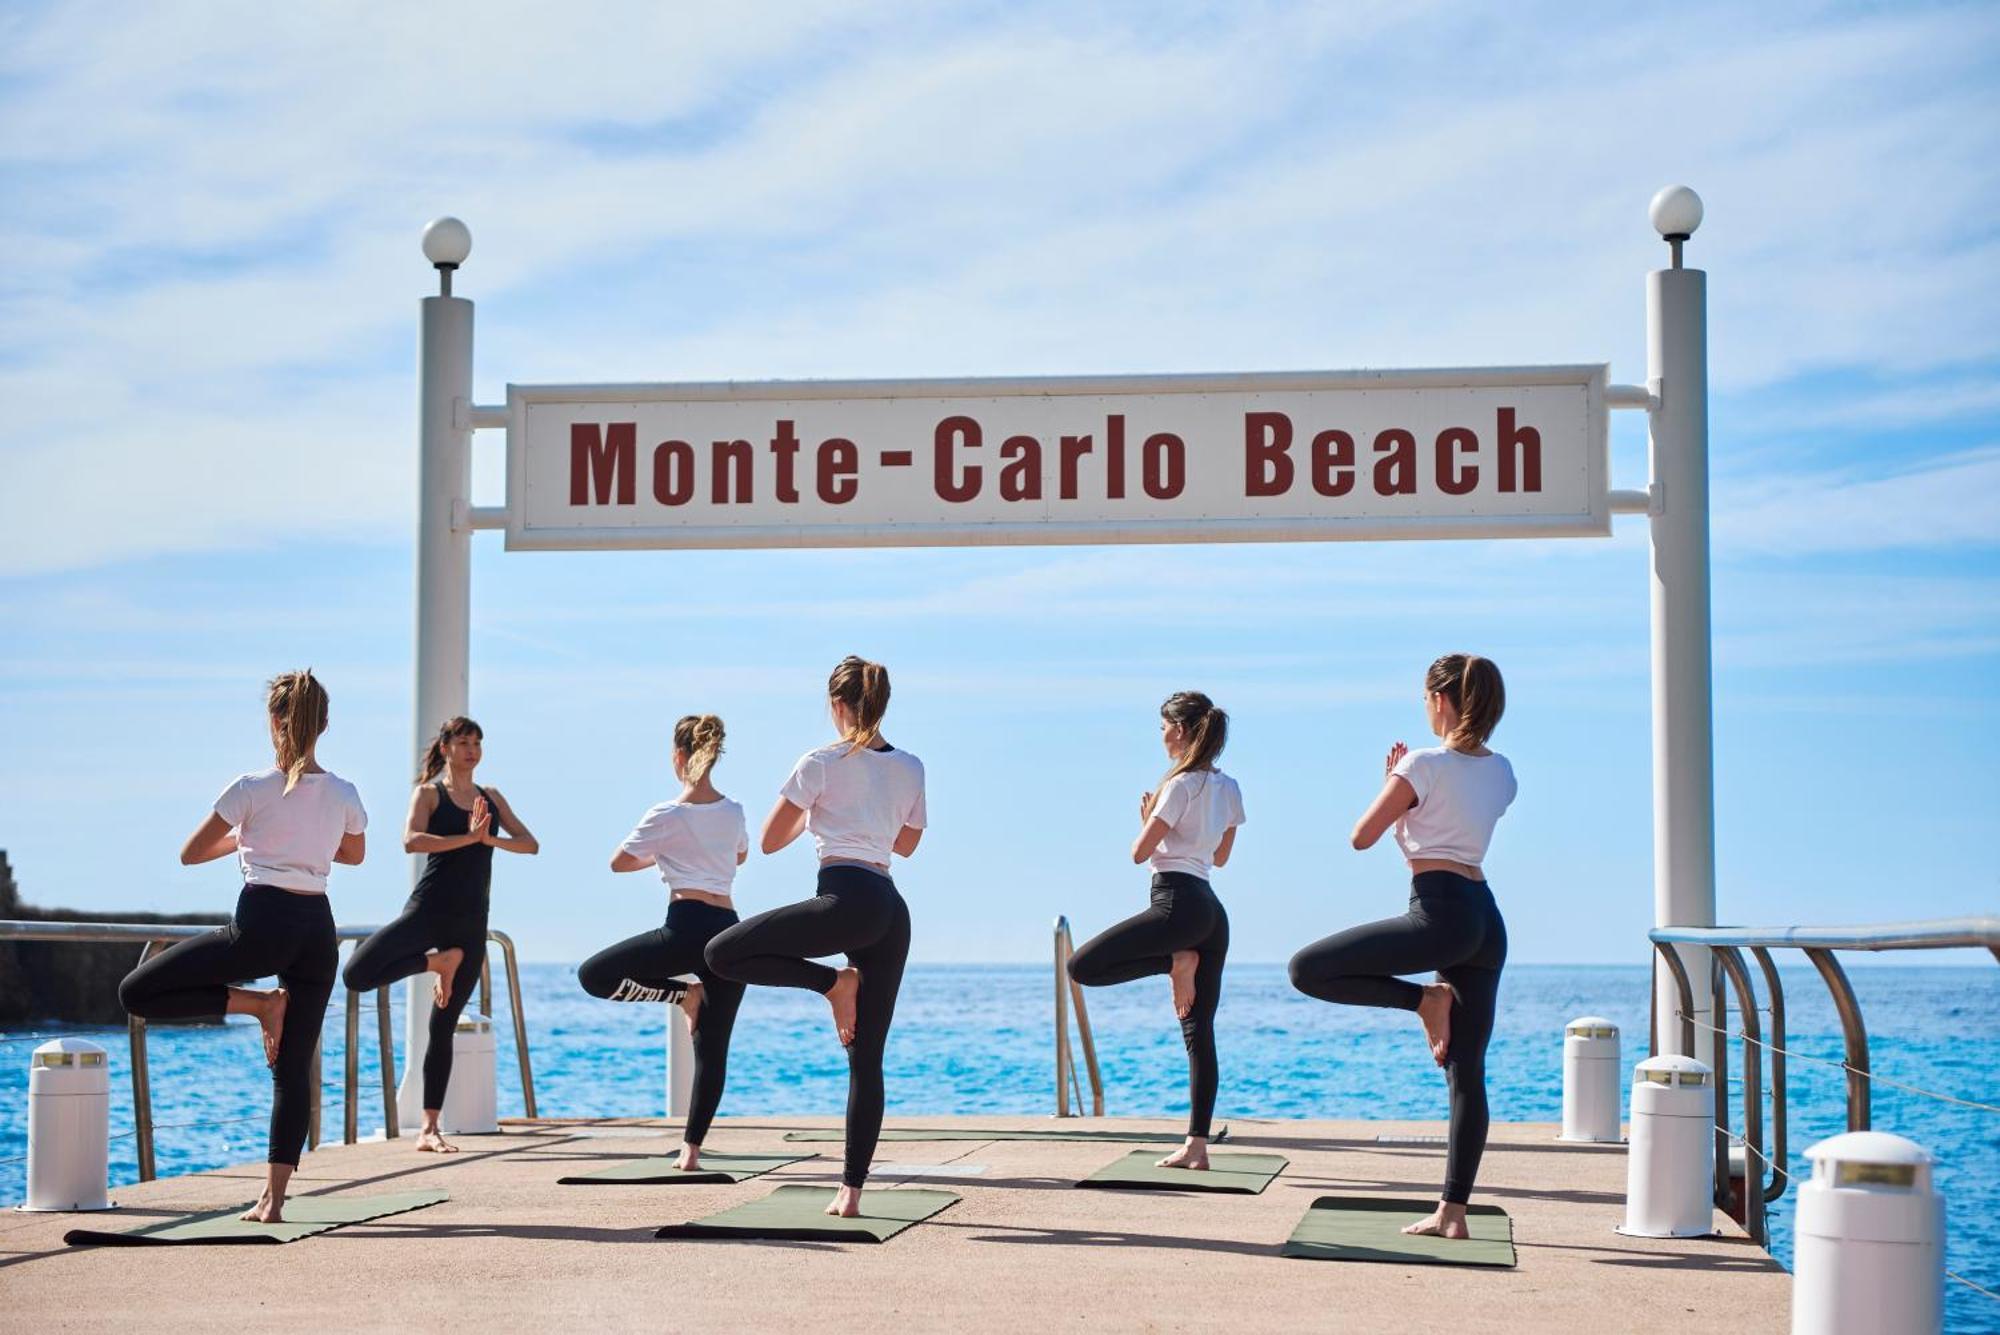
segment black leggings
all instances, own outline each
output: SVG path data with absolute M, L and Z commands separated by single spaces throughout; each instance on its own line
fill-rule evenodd
M 1485 1057 L 1494 1022 L 1498 987 L 1507 952 L 1506 927 L 1486 883 L 1436 870 L 1414 876 L 1407 915 L 1362 925 L 1323 939 L 1298 952 L 1290 962 L 1290 977 L 1296 989 L 1328 1002 L 1416 1010 L 1422 996 L 1421 986 L 1396 976 L 1432 971 L 1455 991 L 1445 1068 L 1450 1092 L 1450 1116 L 1444 1201 L 1460 1205 L 1468 1202 L 1488 1135 L 1489 1116 L 1485 1082 Z
M 907 906 L 888 876 L 860 866 L 821 866 L 816 897 L 759 914 L 719 934 L 708 945 L 705 958 L 712 973 L 740 982 L 826 992 L 836 983 L 836 970 L 809 958 L 843 953 L 860 977 L 854 1040 L 847 1048 L 850 1071 L 843 1184 L 858 1188 L 865 1183 L 880 1133 L 885 1103 L 883 1068 L 885 1046 L 910 945 L 910 920 Z
M 416 896 L 406 903 L 403 913 L 364 940 L 352 954 L 341 976 L 349 991 L 368 991 L 426 971 L 429 951 L 458 947 L 463 953 L 446 1006 L 431 1008 L 423 1067 L 423 1110 L 438 1111 L 443 1107 L 452 1068 L 454 1039 L 457 1023 L 480 978 L 486 957 L 488 924 L 485 914 L 445 913 L 428 907 Z
M 724 1090 L 730 1037 L 745 990 L 742 983 L 716 976 L 705 963 L 704 950 L 710 940 L 739 921 L 734 911 L 689 898 L 670 903 L 664 926 L 627 938 L 593 955 L 580 966 L 577 979 L 585 992 L 604 1000 L 631 1002 L 680 1002 L 686 989 L 676 976 L 696 973 L 704 988 L 692 1035 L 694 1056 L 691 1105 L 685 1122 L 684 1142 L 698 1147 L 704 1142 Z
M 270 886 L 246 885 L 241 892 L 232 921 L 224 927 L 181 942 L 137 967 L 119 985 L 120 1002 L 129 1014 L 148 1020 L 195 1020 L 225 1014 L 230 985 L 275 975 L 289 997 L 272 1074 L 274 1089 L 269 1138 L 268 1162 L 297 1166 L 306 1139 L 313 1097 L 313 1061 L 338 966 L 335 925 L 325 894 L 296 893 Z
M 1186 949 L 1198 952 L 1193 1008 L 1180 1022 L 1189 1061 L 1190 1091 L 1189 1136 L 1208 1137 L 1218 1085 L 1214 1023 L 1229 940 L 1228 916 L 1206 880 L 1186 873 L 1161 872 L 1152 876 L 1151 907 L 1108 928 L 1076 951 L 1069 962 L 1070 977 L 1085 986 L 1105 986 L 1169 972 L 1173 952 Z

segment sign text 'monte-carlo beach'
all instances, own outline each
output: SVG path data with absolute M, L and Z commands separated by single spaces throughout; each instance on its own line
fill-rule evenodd
M 1027 379 L 509 387 L 508 542 L 510 548 L 803 546 L 1600 535 L 1609 532 L 1604 366 L 1481 370 Z

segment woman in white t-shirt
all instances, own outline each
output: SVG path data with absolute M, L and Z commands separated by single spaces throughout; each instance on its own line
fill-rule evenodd
M 274 1081 L 266 1186 L 258 1202 L 241 1217 L 252 1222 L 280 1223 L 287 1189 L 306 1139 L 313 1095 L 313 1056 L 337 971 L 337 940 L 325 887 L 331 863 L 358 865 L 364 860 L 366 815 L 353 785 L 318 766 L 314 748 L 328 721 L 328 695 L 309 670 L 281 674 L 268 685 L 267 710 L 277 764 L 233 780 L 181 851 L 182 864 L 194 865 L 236 853 L 245 883 L 227 926 L 180 943 L 135 968 L 120 984 L 120 1000 L 128 1013 L 149 1020 L 187 1020 L 242 1013 L 258 1019 Z M 280 988 L 260 992 L 235 984 L 276 974 Z
M 1229 936 L 1228 918 L 1207 877 L 1212 866 L 1226 865 L 1245 815 L 1237 782 L 1214 766 L 1226 743 L 1228 717 L 1202 693 L 1189 691 L 1174 694 L 1161 706 L 1162 741 L 1171 763 L 1156 791 L 1144 794 L 1140 804 L 1141 829 L 1132 850 L 1133 862 L 1153 864 L 1150 907 L 1104 931 L 1076 951 L 1069 963 L 1070 977 L 1086 986 L 1104 986 L 1164 973 L 1170 976 L 1174 1009 L 1180 1019 L 1190 1070 L 1190 1112 L 1186 1142 L 1178 1151 L 1158 1161 L 1160 1166 L 1207 1170 L 1207 1145 L 1218 1084 L 1214 1024 Z
M 682 789 L 677 798 L 651 807 L 613 853 L 610 870 L 621 873 L 657 868 L 670 896 L 664 925 L 609 946 L 580 965 L 577 978 L 585 992 L 608 1001 L 677 1004 L 685 1014 L 694 1050 L 691 1104 L 685 1122 L 679 1170 L 693 1172 L 723 1092 L 730 1038 L 745 989 L 742 983 L 715 975 L 705 963 L 704 950 L 713 938 L 739 921 L 731 898 L 736 868 L 749 856 L 744 808 L 717 791 L 710 775 L 723 750 L 724 723 L 712 714 L 679 719 L 674 728 L 671 762 Z
M 1451 1092 L 1445 1187 L 1433 1214 L 1402 1229 L 1409 1234 L 1467 1238 L 1466 1207 L 1486 1141 L 1489 1118 L 1485 1086 L 1485 1059 L 1507 947 L 1506 929 L 1481 868 L 1496 824 L 1518 791 L 1508 759 L 1485 746 L 1505 710 L 1504 686 L 1496 665 L 1475 655 L 1453 653 L 1435 660 L 1426 674 L 1423 695 L 1429 726 L 1444 744 L 1411 752 L 1399 741 L 1388 752 L 1384 787 L 1354 828 L 1353 846 L 1365 850 L 1392 828 L 1413 874 L 1408 914 L 1350 929 L 1303 948 L 1290 962 L 1291 982 L 1301 991 L 1326 1001 L 1416 1011 L 1424 1026 L 1434 1060 L 1445 1069 Z M 1401 976 L 1435 970 L 1437 982 L 1422 986 Z
M 916 850 L 927 822 L 922 762 L 884 740 L 880 725 L 890 699 L 889 673 L 880 665 L 850 655 L 835 668 L 828 683 L 829 708 L 842 739 L 801 757 L 762 827 L 761 848 L 773 854 L 810 830 L 820 861 L 815 897 L 766 912 L 721 933 L 708 945 L 707 960 L 714 973 L 740 982 L 814 990 L 828 998 L 837 1035 L 849 1054 L 850 1079 L 842 1185 L 826 1213 L 854 1217 L 880 1133 L 884 1107 L 883 1057 L 910 942 L 909 911 L 888 872 L 891 854 L 907 858 Z M 849 966 L 836 970 L 814 959 L 844 953 Z

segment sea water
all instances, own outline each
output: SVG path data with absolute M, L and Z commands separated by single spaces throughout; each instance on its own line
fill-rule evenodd
M 1410 1014 L 1326 1005 L 1294 992 L 1279 965 L 1231 964 L 1217 1020 L 1222 1079 L 1216 1117 L 1444 1119 L 1447 1093 Z M 890 1114 L 1052 1113 L 1055 1103 L 1051 972 L 1047 966 L 913 966 L 905 979 L 887 1057 Z M 597 1002 L 576 988 L 573 965 L 525 965 L 524 1002 L 539 1112 L 565 1116 L 661 1116 L 665 1110 L 663 1059 L 668 1007 Z M 1883 1077 L 1980 1103 L 2000 1102 L 2000 968 L 1858 966 L 1850 970 L 1868 1022 L 1872 1068 Z M 1649 973 L 1642 966 L 1518 966 L 1507 970 L 1487 1069 L 1495 1121 L 1560 1121 L 1562 1024 L 1573 1017 L 1601 1013 L 1622 1028 L 1625 1086 L 1646 1049 Z M 149 1040 L 158 1170 L 164 1176 L 263 1158 L 270 1092 L 254 1025 L 155 1026 Z M 1948 1215 L 1947 1267 L 1992 1290 L 2000 1287 L 2000 1114 L 1929 1098 L 1880 1082 L 1874 1090 L 1873 1126 L 1914 1139 L 1934 1154 Z M 846 1068 L 819 998 L 800 992 L 752 988 L 735 1029 L 723 1115 L 839 1114 L 845 1102 Z M 1186 1110 L 1186 1065 L 1164 978 L 1087 993 L 1109 1115 L 1173 1116 Z M 1841 1031 L 1824 987 L 1810 968 L 1784 971 L 1789 1048 L 1800 1054 L 1788 1073 L 1791 1172 L 1806 1176 L 1805 1148 L 1846 1128 Z M 24 1196 L 28 1030 L 0 1031 L 0 1200 Z M 135 1181 L 128 1043 L 123 1029 L 62 1029 L 98 1040 L 111 1054 L 112 1183 Z M 342 1121 L 343 993 L 337 993 L 324 1035 L 324 1136 L 337 1141 Z M 382 1126 L 372 998 L 363 1010 L 359 1121 L 364 1136 Z M 2000 1330 L 2000 1303 L 1948 1280 L 1949 1330 Z M 495 996 L 501 1115 L 523 1110 L 510 1021 L 504 996 Z M 1772 1251 L 1789 1263 L 1796 1182 L 1772 1209 Z M 1731 1049 L 1731 1124 L 1741 1130 L 1741 1045 Z M 1430 1177 L 1405 1171 L 1412 1195 L 1435 1188 Z M 402 988 L 395 988 L 395 1032 L 400 1042 Z

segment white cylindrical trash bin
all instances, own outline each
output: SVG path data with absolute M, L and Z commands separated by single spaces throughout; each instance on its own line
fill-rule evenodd
M 1714 1125 L 1714 1090 L 1712 1069 L 1688 1056 L 1665 1055 L 1646 1059 L 1636 1067 L 1631 1099 L 1626 1219 L 1618 1232 L 1644 1237 L 1692 1237 L 1712 1233 Z
M 469 1012 L 460 1016 L 453 1037 L 453 1063 L 451 1076 L 440 1113 L 440 1129 L 446 1133 L 487 1134 L 498 1132 L 495 1057 L 496 1042 L 491 1017 Z
M 1794 1335 L 1860 1335 L 1864 1332 L 1898 1331 L 1917 1335 L 1942 1329 L 1945 1205 L 1932 1180 L 1932 1156 L 1919 1145 L 1896 1135 L 1871 1131 L 1845 1133 L 1817 1143 L 1806 1151 L 1813 1172 L 1798 1192 L 1791 1329 Z
M 1560 1140 L 1587 1143 L 1620 1143 L 1620 1077 L 1621 1045 L 1618 1026 L 1601 1016 L 1587 1016 L 1574 1019 L 1565 1026 L 1563 1068 L 1563 1119 Z
M 112 1208 L 107 1192 L 109 1071 L 106 1050 L 86 1040 L 64 1037 L 41 1044 L 32 1052 L 29 1077 L 26 1197 L 21 1209 L 35 1211 L 92 1211 Z

